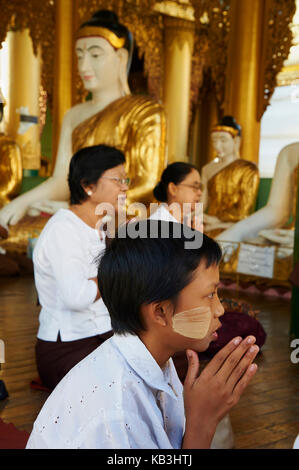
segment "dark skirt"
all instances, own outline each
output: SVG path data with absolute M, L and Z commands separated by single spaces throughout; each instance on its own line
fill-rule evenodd
M 59 334 L 56 342 L 48 341 L 37 339 L 36 347 L 35 347 L 37 367 L 39 375 L 43 385 L 51 390 L 54 388 L 67 373 L 71 369 L 94 350 L 102 344 L 106 340 L 112 336 L 114 332 L 110 331 L 103 334 L 77 340 L 64 342 L 61 339 Z

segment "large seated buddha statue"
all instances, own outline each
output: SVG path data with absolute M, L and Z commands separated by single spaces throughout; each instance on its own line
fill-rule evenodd
M 94 14 L 90 20 L 81 25 L 77 33 L 75 47 L 78 60 L 78 69 L 86 90 L 91 93 L 92 99 L 72 107 L 66 114 L 63 120 L 56 162 L 53 175 L 40 185 L 18 197 L 0 211 L 0 225 L 17 231 L 17 224 L 32 207 L 48 212 L 55 211 L 55 201 L 68 201 L 69 195 L 67 176 L 70 160 L 73 153 L 83 147 L 100 144 L 115 146 L 124 152 L 126 157 L 126 171 L 131 180 L 131 185 L 127 195 L 127 203 L 138 201 L 145 203 L 151 202 L 153 189 L 157 183 L 166 164 L 165 147 L 166 130 L 165 115 L 161 105 L 148 97 L 131 95 L 128 85 L 127 76 L 132 56 L 133 44 L 132 36 L 126 27 L 119 23 L 117 15 L 110 11 L 100 10 Z
M 252 211 L 255 205 L 259 183 L 259 172 L 255 163 L 240 158 L 239 153 L 241 141 L 241 128 L 232 116 L 225 116 L 218 125 L 214 126 L 211 131 L 212 144 L 217 157 L 202 168 L 202 182 L 204 187 L 202 198 L 204 213 L 204 222 L 205 232 L 212 237 L 217 235 L 237 222 L 247 217 Z

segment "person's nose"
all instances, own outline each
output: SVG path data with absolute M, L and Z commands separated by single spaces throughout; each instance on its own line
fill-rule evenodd
M 219 318 L 220 317 L 224 314 L 225 311 L 223 306 L 218 297 L 217 295 L 217 298 L 215 302 L 214 309 L 214 313 L 215 317 Z
M 121 183 L 120 188 L 120 193 L 126 193 L 128 191 L 129 187 L 128 183 Z

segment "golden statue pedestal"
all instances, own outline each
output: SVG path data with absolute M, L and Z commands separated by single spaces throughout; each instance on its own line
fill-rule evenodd
M 291 288 L 291 284 L 288 280 L 293 268 L 293 248 L 289 247 L 284 247 L 271 243 L 262 244 L 246 242 L 230 242 L 218 241 L 223 251 L 223 258 L 220 265 L 221 280 L 226 281 L 230 280 L 236 283 L 238 287 L 241 283 L 252 284 L 258 286 L 264 286 L 265 288 L 276 287 Z
M 15 276 L 33 274 L 33 264 L 31 259 L 31 240 L 37 238 L 40 234 L 43 228 L 49 219 L 50 215 L 44 214 L 36 217 L 28 216 L 23 217 L 20 222 L 13 226 L 9 226 L 9 236 L 5 239 L 0 239 L 0 249 L 3 248 L 6 253 L 4 254 L 0 253 L 0 276 Z
M 46 214 L 34 217 L 27 215 L 21 219 L 21 221 L 16 224 L 9 227 L 9 235 L 7 239 L 0 240 L 0 246 L 8 252 L 15 252 L 21 254 L 27 254 L 28 244 L 28 240 L 33 238 L 37 238 L 40 234 L 43 228 L 49 219 L 51 215 Z

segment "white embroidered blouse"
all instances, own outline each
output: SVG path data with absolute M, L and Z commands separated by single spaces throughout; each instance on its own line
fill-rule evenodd
M 181 447 L 185 424 L 183 394 L 183 388 L 170 358 L 163 371 L 138 336 L 130 335 L 123 336 L 114 335 L 72 369 L 61 381 L 47 400 L 36 420 L 27 445 L 29 449 L 87 448 L 96 449 L 169 449 Z
M 97 277 L 97 265 L 94 260 L 105 250 L 105 241 L 100 239 L 99 233 L 85 223 L 75 214 L 71 210 L 61 209 L 50 218 L 43 230 L 34 249 L 33 256 L 35 282 L 41 306 L 41 310 L 39 318 L 40 325 L 37 335 L 39 339 L 47 341 L 56 341 L 59 331 L 62 341 L 71 341 L 89 337 L 104 333 L 111 330 L 111 320 L 107 309 L 101 298 L 96 301 L 97 289 L 96 283 L 91 278 Z

